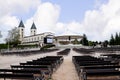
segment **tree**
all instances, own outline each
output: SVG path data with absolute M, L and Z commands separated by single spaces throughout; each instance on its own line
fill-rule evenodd
M 90 45 L 88 43 L 87 37 L 84 33 L 83 35 L 83 39 L 81 40 L 82 44 L 82 45 L 86 46 Z
M 119 35 L 118 42 L 119 40 L 118 45 L 120 45 L 120 33 L 119 31 Z
M 93 46 L 94 44 L 94 42 L 92 41 L 90 41 L 88 42 L 89 46 Z
M 119 38 L 118 33 L 116 33 L 115 38 L 115 45 L 118 45 L 119 41 Z
M 107 47 L 109 42 L 107 41 L 109 40 L 105 40 L 103 43 L 103 47 Z
M 12 29 L 8 32 L 8 37 L 4 40 L 6 40 L 6 43 L 8 43 L 14 47 L 16 47 L 19 43 L 20 45 L 19 36 L 19 31 L 17 27 L 16 27 Z
M 102 42 L 101 41 L 97 44 L 101 45 Z
M 111 38 L 109 42 L 110 45 L 115 45 L 115 40 L 112 34 L 111 37 Z

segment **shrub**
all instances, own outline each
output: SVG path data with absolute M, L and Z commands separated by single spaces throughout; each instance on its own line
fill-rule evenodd
M 40 49 L 43 50 L 56 46 L 53 44 L 49 44 L 44 46 Z
M 0 49 L 7 49 L 8 45 L 6 44 L 0 44 Z

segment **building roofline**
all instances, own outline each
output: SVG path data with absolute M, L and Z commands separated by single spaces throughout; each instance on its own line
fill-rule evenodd
M 24 38 L 36 36 L 40 35 L 44 35 L 45 33 L 49 33 L 54 34 L 51 32 L 46 32 L 38 34 L 34 35 L 26 36 Z

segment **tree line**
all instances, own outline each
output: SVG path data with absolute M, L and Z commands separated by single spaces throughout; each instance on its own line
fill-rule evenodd
M 94 46 L 99 45 L 97 44 L 104 46 L 102 47 L 107 47 L 107 45 L 113 46 L 118 45 L 120 45 L 120 32 L 118 33 L 117 31 L 115 35 L 112 34 L 110 39 L 108 40 L 106 40 L 102 42 L 100 41 L 101 42 L 95 41 L 90 41 L 88 40 L 86 35 L 84 33 L 83 38 L 81 41 L 81 44 L 85 46 Z
M 109 41 L 109 45 L 120 45 L 120 31 L 118 34 L 117 32 L 114 36 L 112 33 L 110 40 Z
M 79 42 L 84 46 L 96 46 L 97 44 L 101 44 L 103 42 L 93 41 L 88 40 L 87 36 L 85 35 L 87 34 L 83 34 L 83 37 L 81 41 Z

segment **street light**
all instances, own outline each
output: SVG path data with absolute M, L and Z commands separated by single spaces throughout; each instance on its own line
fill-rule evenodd
M 9 41 L 11 40 L 7 39 L 6 38 L 7 44 L 7 52 L 9 52 Z
M 8 40 L 8 53 L 9 51 L 9 38 Z
M 9 51 L 9 40 L 10 42 L 9 38 L 7 39 L 8 43 L 8 53 Z M 8 31 L 9 33 L 11 32 L 9 31 Z

